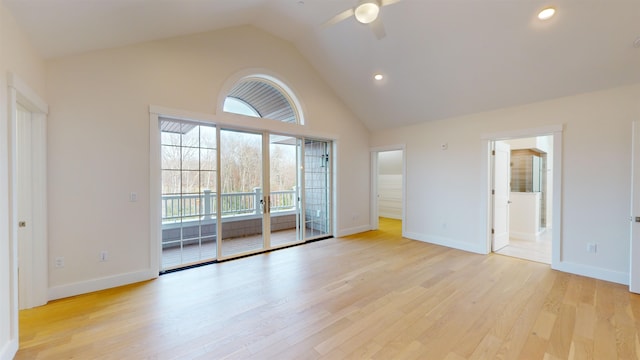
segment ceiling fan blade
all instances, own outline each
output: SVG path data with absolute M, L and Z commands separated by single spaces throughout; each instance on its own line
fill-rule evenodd
M 342 12 L 325 22 L 322 26 L 324 28 L 331 26 L 350 17 L 354 15 L 354 11 L 353 9 L 349 9 Z
M 380 17 L 378 17 L 375 21 L 370 24 L 370 26 L 377 39 L 379 40 L 385 37 L 386 36 L 386 32 L 382 21 Z
M 380 3 L 381 6 L 386 6 L 394 4 L 401 1 L 402 0 L 381 0 Z

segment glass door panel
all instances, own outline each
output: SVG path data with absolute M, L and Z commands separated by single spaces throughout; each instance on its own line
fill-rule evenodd
M 330 213 L 330 162 L 329 142 L 325 141 L 305 139 L 304 148 L 304 211 L 304 239 L 307 240 L 327 236 L 331 234 Z
M 166 270 L 212 260 L 216 258 L 216 224 L 215 209 L 217 165 L 216 128 L 209 125 L 169 119 L 160 119 L 161 137 L 161 156 L 162 192 L 161 196 L 162 216 L 162 269 Z
M 237 131 L 222 129 L 220 133 L 220 168 L 221 190 L 220 206 L 221 212 L 221 227 L 218 234 L 221 238 L 221 256 L 226 257 L 259 251 L 265 248 L 263 236 L 263 215 L 266 199 L 262 191 L 263 167 L 262 134 Z
M 302 240 L 299 228 L 301 213 L 299 190 L 298 161 L 299 161 L 300 141 L 295 137 L 276 135 L 271 134 L 269 143 L 270 207 L 269 215 L 270 221 L 270 247 L 279 247 L 296 243 Z

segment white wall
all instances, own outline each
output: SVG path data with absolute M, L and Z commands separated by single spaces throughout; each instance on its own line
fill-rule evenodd
M 0 1 L 0 146 L 0 359 L 12 359 L 18 346 L 18 339 L 12 324 L 13 319 L 17 319 L 18 305 L 14 302 L 17 298 L 17 285 L 11 275 L 12 266 L 9 225 L 10 208 L 9 201 L 9 137 L 7 108 L 8 104 L 7 73 L 11 72 L 17 75 L 40 95 L 44 94 L 44 62 L 32 48 L 26 36 L 17 25 L 12 16 Z
M 485 151 L 482 147 L 481 135 L 563 124 L 563 167 L 554 171 L 562 171 L 562 210 L 561 269 L 623 283 L 627 281 L 629 268 L 629 202 L 630 196 L 631 122 L 640 118 L 640 84 L 520 106 L 401 128 L 381 131 L 372 134 L 371 146 L 382 146 L 399 143 L 406 143 L 407 190 L 405 222 L 407 236 L 414 238 L 481 253 L 486 252 L 486 207 L 482 176 Z M 598 253 L 586 253 L 586 242 L 598 242 Z M 440 150 L 441 143 L 448 143 L 448 150 Z
M 378 153 L 378 216 L 396 219 L 402 219 L 402 150 L 395 150 L 393 151 L 384 151 Z
M 49 170 L 50 260 L 61 255 L 65 258 L 65 267 L 61 269 L 50 268 L 51 297 L 55 298 L 140 279 L 158 272 L 150 267 L 149 248 L 150 235 L 149 184 L 149 105 L 207 114 L 215 114 L 221 89 L 230 77 L 249 68 L 262 68 L 279 75 L 281 80 L 291 87 L 303 104 L 306 126 L 314 131 L 337 134 L 337 164 L 338 234 L 346 234 L 369 229 L 369 132 L 342 103 L 292 45 L 255 28 L 245 26 L 65 57 L 47 61 L 47 99 L 50 106 L 48 136 L 49 148 Z M 109 252 L 110 261 L 98 262 L 101 249 Z M 138 202 L 128 202 L 129 192 L 138 192 Z

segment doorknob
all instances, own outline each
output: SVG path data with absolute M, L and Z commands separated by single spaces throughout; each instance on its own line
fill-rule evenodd
M 640 216 L 636 216 L 638 217 L 635 217 L 635 222 L 640 222 Z
M 26 221 L 19 221 L 18 225 L 21 229 L 22 228 L 26 227 Z

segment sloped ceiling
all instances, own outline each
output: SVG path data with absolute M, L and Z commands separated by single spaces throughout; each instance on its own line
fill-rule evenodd
M 47 58 L 233 26 L 249 24 L 292 42 L 370 129 L 375 130 L 485 111 L 640 82 L 640 48 L 633 46 L 640 34 L 640 0 L 406 0 L 384 7 L 381 14 L 388 36 L 378 41 L 368 27 L 350 18 L 329 27 L 321 26 L 335 15 L 355 5 L 357 0 L 3 0 L 5 5 L 29 35 L 37 49 Z M 536 17 L 538 10 L 550 5 L 558 8 L 557 16 L 542 23 Z M 373 81 L 373 75 L 378 72 L 386 75 L 383 81 Z

